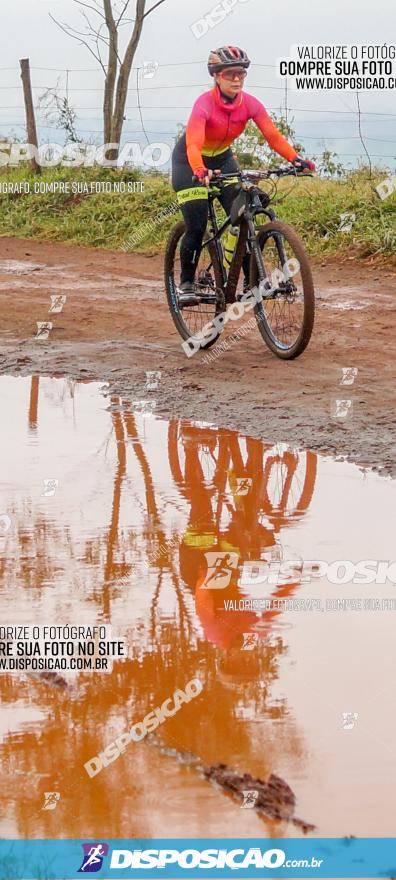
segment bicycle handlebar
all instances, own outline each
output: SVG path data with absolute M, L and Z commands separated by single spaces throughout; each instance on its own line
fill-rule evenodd
M 267 179 L 271 176 L 275 176 L 282 177 L 280 176 L 314 177 L 313 173 L 308 171 L 300 171 L 292 166 L 287 166 L 278 168 L 270 169 L 265 171 L 251 170 L 242 171 L 242 176 L 245 176 L 251 179 Z
M 290 165 L 284 167 L 269 169 L 264 171 L 248 169 L 224 174 L 214 174 L 210 182 L 210 186 L 237 178 L 239 180 L 264 180 L 268 179 L 272 176 L 280 177 L 284 176 L 305 177 L 313 177 L 314 175 L 310 172 L 304 171 L 300 172 Z M 194 175 L 192 179 L 194 183 L 203 182 Z

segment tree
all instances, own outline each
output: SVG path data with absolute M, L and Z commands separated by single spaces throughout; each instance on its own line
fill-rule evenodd
M 118 145 L 113 151 L 108 153 L 109 158 L 117 158 L 122 132 L 129 81 L 133 62 L 140 40 L 145 18 L 167 0 L 158 0 L 146 11 L 147 0 L 81 0 L 72 0 L 78 7 L 84 23 L 81 31 L 50 16 L 55 23 L 68 35 L 86 47 L 100 65 L 104 75 L 103 118 L 104 142 Z M 120 32 L 123 27 L 129 25 L 131 30 L 123 55 L 120 49 Z M 126 16 L 131 2 L 135 2 L 135 19 Z M 103 52 L 107 52 L 107 58 L 103 59 Z M 97 18 L 92 22 L 92 12 Z
M 249 122 L 243 134 L 235 141 L 234 148 L 241 166 L 245 168 L 258 168 L 264 165 L 271 165 L 271 167 L 277 167 L 283 164 L 285 160 L 273 151 L 261 133 L 253 122 Z M 283 135 L 292 143 L 299 155 L 304 154 L 304 149 L 301 144 L 297 143 L 294 129 L 292 124 L 294 120 L 289 123 L 284 117 L 271 114 L 272 120 Z

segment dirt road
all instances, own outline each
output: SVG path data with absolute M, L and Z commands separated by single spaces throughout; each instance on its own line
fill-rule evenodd
M 266 348 L 256 328 L 210 364 L 205 364 L 201 353 L 187 360 L 168 312 L 162 281 L 162 258 L 89 249 L 3 237 L 0 241 L 0 372 L 15 375 L 69 375 L 77 378 L 109 381 L 111 390 L 135 401 L 155 397 L 157 414 L 183 416 L 234 428 L 270 441 L 281 441 L 337 455 L 389 474 L 396 473 L 395 365 L 393 351 L 396 328 L 396 269 L 391 266 L 381 269 L 353 259 L 342 263 L 331 260 L 313 262 L 318 308 L 313 338 L 306 353 L 294 362 L 280 362 Z M 146 372 L 150 370 L 161 371 L 159 390 L 153 394 L 147 390 Z M 56 294 L 66 295 L 66 302 L 60 314 L 49 314 L 50 296 Z M 52 321 L 53 327 L 47 340 L 36 340 L 37 321 Z M 352 385 L 341 385 L 343 367 L 357 367 L 358 373 Z M 337 400 L 351 400 L 345 417 L 334 415 Z

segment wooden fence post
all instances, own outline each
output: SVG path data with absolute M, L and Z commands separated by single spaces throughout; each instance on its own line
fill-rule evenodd
M 21 77 L 23 86 L 25 107 L 27 128 L 28 142 L 38 148 L 37 134 L 32 94 L 30 72 L 30 66 L 29 59 L 20 59 Z M 41 174 L 41 167 L 34 156 L 31 161 L 32 168 L 36 174 Z

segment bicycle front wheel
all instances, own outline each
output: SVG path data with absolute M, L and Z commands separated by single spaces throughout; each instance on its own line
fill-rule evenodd
M 260 288 L 264 298 L 255 305 L 255 314 L 261 335 L 272 352 L 282 359 L 294 359 L 306 349 L 312 334 L 315 308 L 314 287 L 308 256 L 299 238 L 291 227 L 277 221 L 272 221 L 257 229 L 258 253 L 252 253 L 250 268 L 250 288 Z

